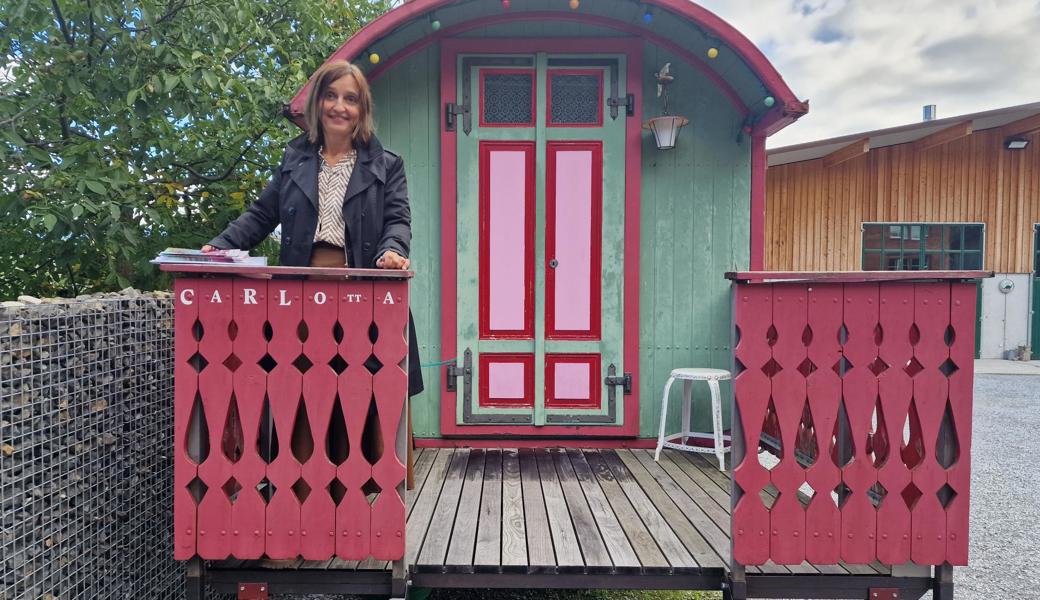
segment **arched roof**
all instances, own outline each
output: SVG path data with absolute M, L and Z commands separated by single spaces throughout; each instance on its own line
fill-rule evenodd
M 328 58 L 354 61 L 368 50 L 376 50 L 385 58 L 378 67 L 372 67 L 367 60 L 357 62 L 368 69 L 368 76 L 373 79 L 414 53 L 440 40 L 478 28 L 518 21 L 547 20 L 580 23 L 639 37 L 666 49 L 703 73 L 747 120 L 762 134 L 769 135 L 806 113 L 809 105 L 799 100 L 764 54 L 739 31 L 705 8 L 686 0 L 588 0 L 576 10 L 571 10 L 563 0 L 555 0 L 555 7 L 545 0 L 512 0 L 510 9 L 503 8 L 500 0 L 411 0 L 371 22 L 352 36 Z M 309 83 L 295 95 L 286 112 L 291 119 L 302 114 Z M 717 47 L 721 54 L 715 61 L 703 58 L 708 47 Z M 654 16 L 650 24 L 642 23 L 642 12 L 651 6 Z M 434 17 L 444 24 L 436 32 L 429 26 Z M 769 95 L 776 101 L 770 109 L 763 101 Z

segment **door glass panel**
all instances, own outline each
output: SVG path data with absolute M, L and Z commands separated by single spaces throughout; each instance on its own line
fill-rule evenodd
M 559 142 L 548 144 L 547 247 L 547 297 L 546 334 L 553 339 L 594 339 L 599 337 L 601 236 L 602 148 L 599 143 L 577 143 Z
M 533 176 L 534 144 L 526 142 L 482 142 L 480 146 L 480 225 L 481 337 L 529 338 L 533 336 L 533 288 L 532 284 L 534 240 L 533 207 Z
M 550 107 L 549 126 L 570 125 L 599 125 L 602 121 L 602 71 L 594 70 L 578 71 L 550 70 L 548 90 Z
M 480 122 L 482 126 L 534 126 L 534 72 L 526 70 L 497 70 L 483 69 L 480 76 L 481 92 L 481 111 Z

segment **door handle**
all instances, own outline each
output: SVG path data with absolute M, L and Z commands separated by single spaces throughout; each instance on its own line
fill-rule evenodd
M 555 269 L 557 268 L 559 263 L 558 262 L 556 258 L 550 260 L 548 264 L 550 268 Z

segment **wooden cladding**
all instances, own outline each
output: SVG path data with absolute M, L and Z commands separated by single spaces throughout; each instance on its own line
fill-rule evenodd
M 920 151 L 913 143 L 878 148 L 827 169 L 824 158 L 770 167 L 767 176 L 765 270 L 804 271 L 855 270 L 861 269 L 862 225 L 867 222 L 985 223 L 984 269 L 1002 272 L 1032 272 L 1033 225 L 1040 222 L 1040 133 L 1035 131 L 1026 138 L 1031 141 L 1025 150 L 1006 150 L 1004 143 L 1011 131 L 1006 128 L 980 131 Z

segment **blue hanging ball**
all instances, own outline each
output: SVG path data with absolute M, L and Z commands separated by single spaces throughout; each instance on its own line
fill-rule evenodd
M 766 107 L 772 107 L 775 103 L 775 99 L 771 96 L 766 96 L 768 97 L 764 98 L 763 102 Z
M 441 27 L 441 22 L 438 20 L 433 20 L 431 23 L 431 27 L 433 31 L 438 31 Z
M 644 12 L 643 17 L 644 22 L 648 24 L 652 22 L 653 18 L 653 17 L 652 13 L 648 10 Z

